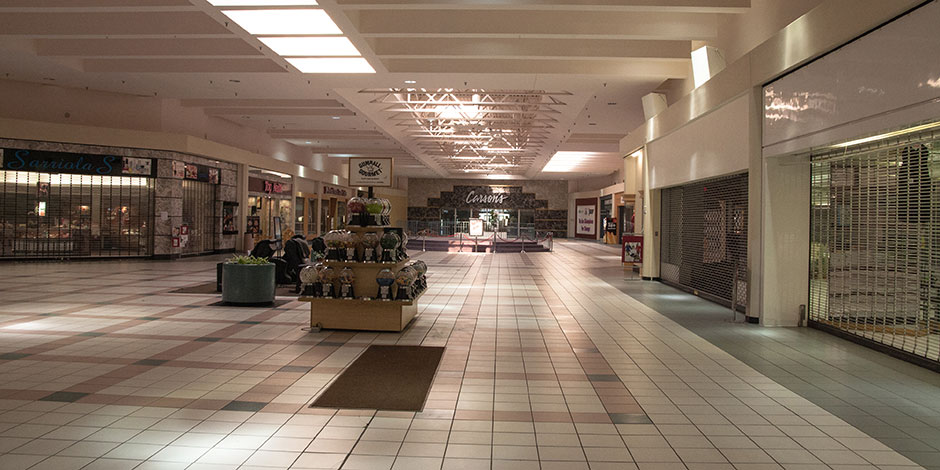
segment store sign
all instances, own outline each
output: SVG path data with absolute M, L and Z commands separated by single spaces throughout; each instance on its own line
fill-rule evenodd
M 140 176 L 153 177 L 156 167 L 151 158 L 125 157 L 110 155 L 101 155 L 22 149 L 2 148 L 0 152 L 0 168 L 13 171 L 26 171 L 50 173 L 84 174 L 106 176 Z
M 393 158 L 349 158 L 349 172 L 348 177 L 349 185 L 356 187 L 360 186 L 383 187 L 388 187 L 392 186 L 392 176 Z
M 465 203 L 472 205 L 502 205 L 506 200 L 509 195 L 506 193 L 491 193 L 487 194 L 485 193 L 481 194 L 476 192 L 475 190 L 471 190 L 467 195 L 465 199 Z
M 268 180 L 259 178 L 249 177 L 248 184 L 248 188 L 249 192 L 272 194 L 289 194 L 291 191 L 291 184 L 282 182 Z
M 344 188 L 323 184 L 321 190 L 321 195 L 333 196 L 337 196 L 345 198 L 349 196 L 349 191 Z

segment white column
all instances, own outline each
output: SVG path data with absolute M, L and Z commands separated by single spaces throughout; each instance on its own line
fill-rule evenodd
M 241 251 L 246 251 L 245 240 L 245 234 L 247 226 L 246 219 L 249 212 L 248 201 L 248 184 L 249 166 L 246 164 L 238 164 L 236 178 L 236 191 L 238 206 L 238 216 L 236 222 L 239 234 L 236 240 L 236 250 Z

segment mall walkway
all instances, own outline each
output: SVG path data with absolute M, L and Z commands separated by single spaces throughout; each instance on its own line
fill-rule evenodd
M 707 314 L 704 303 L 674 292 L 634 291 L 644 303 L 669 296 L 660 313 L 619 290 L 633 288 L 607 270 L 618 262 L 615 251 L 596 244 L 560 242 L 555 253 L 529 254 L 420 253 L 431 268 L 423 312 L 405 333 L 304 332 L 306 305 L 286 298 L 274 308 L 217 307 L 215 295 L 170 293 L 177 288 L 213 281 L 216 258 L 163 262 L 36 263 L 3 265 L 10 273 L 0 285 L 0 469 L 259 469 L 263 468 L 434 469 L 871 469 L 917 468 L 913 462 L 858 429 L 865 423 L 850 423 L 803 396 L 808 389 L 772 377 L 785 367 L 773 338 L 804 335 L 803 330 L 766 330 L 740 325 L 721 325 L 744 333 L 737 351 L 722 350 L 733 337 L 712 326 L 714 338 L 700 337 L 679 306 L 689 305 Z M 307 408 L 312 398 L 370 343 L 442 345 L 448 346 L 423 413 L 411 413 Z M 864 367 L 816 332 L 807 332 L 806 354 L 815 347 L 845 372 Z M 816 379 L 824 370 L 803 364 L 816 375 L 795 375 L 861 409 L 875 403 Z M 920 390 L 920 400 L 934 393 L 896 367 L 899 388 L 882 387 L 902 397 Z M 748 349 L 762 349 L 763 370 L 735 356 Z M 851 375 L 831 374 L 832 384 L 843 384 Z

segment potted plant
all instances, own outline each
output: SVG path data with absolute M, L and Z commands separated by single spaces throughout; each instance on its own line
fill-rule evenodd
M 236 256 L 226 261 L 222 268 L 222 301 L 227 303 L 240 304 L 255 304 L 272 303 L 275 298 L 275 265 L 264 258 L 249 256 Z

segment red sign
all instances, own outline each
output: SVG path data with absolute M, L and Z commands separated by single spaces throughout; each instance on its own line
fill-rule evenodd
M 284 185 L 281 183 L 264 180 L 264 192 L 269 193 L 281 193 L 284 189 Z
M 643 236 L 636 236 L 624 235 L 622 238 L 622 263 L 632 263 L 641 264 L 643 255 Z

